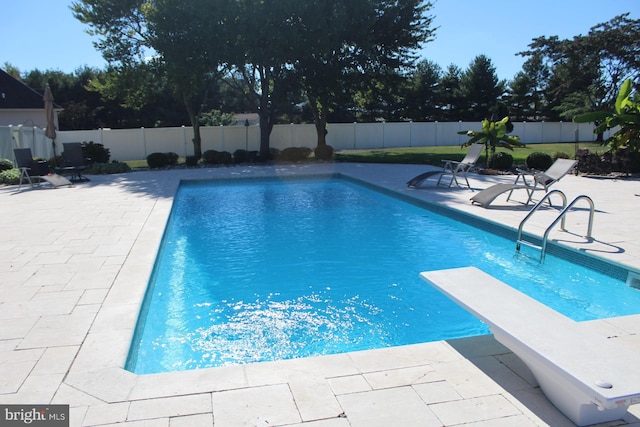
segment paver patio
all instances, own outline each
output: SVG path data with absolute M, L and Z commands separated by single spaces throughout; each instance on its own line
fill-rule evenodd
M 470 205 L 471 189 L 439 188 L 408 189 L 404 182 L 426 169 L 418 165 L 378 165 L 325 163 L 284 166 L 249 166 L 142 172 L 94 177 L 71 188 L 17 190 L 17 186 L 0 188 L 0 361 L 0 404 L 70 404 L 72 426 L 115 425 L 148 426 L 248 426 L 301 425 L 313 427 L 374 426 L 569 426 L 573 425 L 546 400 L 526 367 L 511 352 L 487 336 L 295 360 L 141 376 L 123 370 L 137 316 L 176 189 L 181 179 L 231 178 L 339 173 L 418 199 L 434 202 L 516 228 L 526 211 L 524 207 L 498 199 L 493 210 Z M 551 238 L 590 256 L 600 257 L 635 270 L 640 269 L 640 196 L 640 181 L 566 177 L 554 187 L 565 191 L 570 200 L 580 194 L 588 194 L 596 204 L 593 242 L 573 233 L 552 232 Z M 593 328 L 640 352 L 640 315 L 588 322 Z M 477 190 L 496 182 L 510 182 L 514 177 L 470 175 L 471 187 Z M 568 216 L 568 230 L 586 230 L 586 212 Z M 640 405 L 632 406 L 625 420 L 607 425 L 640 425 Z M 542 232 L 548 220 L 542 214 L 532 225 Z M 640 369 L 634 366 L 619 369 Z

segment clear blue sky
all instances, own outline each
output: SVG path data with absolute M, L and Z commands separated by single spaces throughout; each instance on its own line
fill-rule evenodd
M 500 78 L 510 79 L 521 69 L 523 58 L 514 54 L 525 49 L 534 37 L 559 35 L 563 39 L 587 33 L 591 27 L 625 12 L 630 12 L 633 19 L 640 19 L 640 0 L 538 0 L 525 2 L 501 0 L 488 1 L 474 0 L 436 0 L 430 14 L 434 16 L 434 26 L 438 27 L 435 41 L 425 45 L 421 52 L 422 57 L 433 61 L 445 68 L 450 64 L 455 64 L 465 70 L 477 55 L 484 54 L 491 59 Z M 0 11 L 3 18 L 0 27 L 0 68 L 7 62 L 24 72 L 35 69 L 71 72 L 84 65 L 101 68 L 106 64 L 92 45 L 93 39 L 84 31 L 88 28 L 74 18 L 69 8 L 71 0 L 2 0 Z

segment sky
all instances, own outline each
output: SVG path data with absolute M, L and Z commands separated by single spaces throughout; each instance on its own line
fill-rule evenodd
M 631 19 L 640 19 L 640 0 L 537 0 L 524 2 L 513 0 L 432 0 L 433 6 L 429 13 L 433 18 L 433 27 L 437 27 L 434 41 L 425 44 L 419 53 L 421 58 L 433 61 L 444 69 L 452 63 L 465 70 L 477 55 L 485 54 L 491 60 L 500 79 L 512 79 L 526 59 L 515 54 L 526 50 L 533 39 L 542 36 L 557 36 L 565 40 L 581 34 L 586 35 L 592 26 L 607 21 L 620 14 L 630 12 Z M 17 68 L 23 73 L 34 70 L 57 70 L 70 73 L 84 66 L 103 68 L 106 64 L 101 55 L 93 46 L 94 38 L 86 33 L 87 27 L 74 18 L 70 9 L 73 0 L 0 0 L 0 14 L 3 18 L 0 28 L 0 68 L 5 68 L 6 62 Z

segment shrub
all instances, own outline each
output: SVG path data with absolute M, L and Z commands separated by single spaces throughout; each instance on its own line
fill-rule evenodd
M 489 163 L 489 167 L 493 169 L 504 170 L 508 170 L 512 168 L 513 162 L 513 157 L 511 154 L 504 152 L 498 152 L 490 156 Z
M 131 169 L 128 164 L 123 162 L 119 162 L 115 160 L 109 163 L 95 163 L 85 172 L 88 174 L 98 175 L 111 174 L 122 173 L 129 172 Z
M 306 160 L 310 155 L 314 151 L 307 147 L 290 147 L 281 151 L 278 155 L 277 160 L 281 161 L 292 162 L 296 162 Z
M 203 163 L 208 164 L 217 164 L 215 165 L 224 164 L 230 164 L 232 161 L 232 157 L 231 153 L 227 152 L 222 152 L 214 150 L 208 150 L 203 153 L 202 158 Z
M 173 152 L 168 152 L 166 153 L 169 163 L 170 166 L 174 166 L 178 164 L 179 155 L 177 153 Z
M 20 173 L 20 169 L 7 169 L 9 170 L 4 170 L 0 172 L 0 184 L 15 185 L 19 183 Z
M 233 156 L 234 163 L 247 163 L 249 158 L 249 153 L 247 150 L 241 149 L 236 149 L 238 150 L 234 151 Z
M 147 163 L 150 168 L 163 168 L 169 166 L 170 162 L 169 157 L 166 153 L 156 152 L 148 155 L 146 159 Z
M 610 172 L 610 163 L 603 161 L 602 157 L 596 153 L 590 153 L 588 149 L 582 149 L 578 151 L 576 158 L 578 162 L 577 168 L 580 173 L 593 174 L 605 174 Z
M 564 159 L 568 159 L 570 158 L 569 154 L 562 152 L 553 152 L 551 156 L 554 162 L 558 159 L 560 158 Z
M 199 159 L 198 157 L 194 155 L 195 156 L 187 156 L 185 160 L 186 165 L 191 167 L 196 166 L 197 166 Z
M 13 169 L 13 163 L 11 160 L 7 159 L 0 159 L 0 171 L 4 171 Z
M 535 152 L 526 157 L 526 166 L 530 169 L 534 169 L 538 170 L 543 171 L 549 168 L 553 163 L 553 159 L 549 154 L 540 152 Z
M 314 154 L 316 159 L 319 160 L 332 160 L 333 158 L 334 153 L 334 149 L 332 146 L 328 145 L 324 144 L 326 145 L 321 145 L 316 147 L 314 150 Z
M 91 160 L 91 162 L 104 163 L 108 163 L 110 159 L 110 150 L 104 147 L 104 145 L 92 141 L 88 142 L 83 142 L 82 145 L 83 156 Z

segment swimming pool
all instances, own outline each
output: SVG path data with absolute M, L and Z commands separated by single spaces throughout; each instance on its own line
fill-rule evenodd
M 489 332 L 485 326 L 419 278 L 421 271 L 474 265 L 578 321 L 640 313 L 640 293 L 622 281 L 549 255 L 543 266 L 514 255 L 514 242 L 344 179 L 327 177 L 318 179 L 182 183 L 178 191 L 142 309 L 126 368 L 140 374 L 201 368 L 327 354 L 477 335 Z

